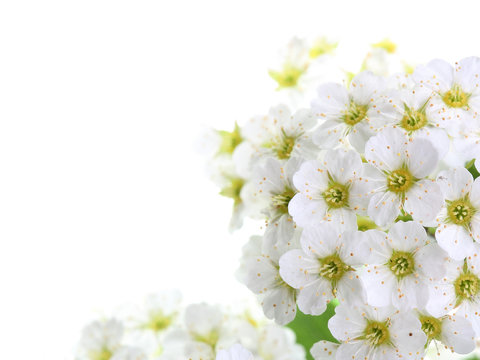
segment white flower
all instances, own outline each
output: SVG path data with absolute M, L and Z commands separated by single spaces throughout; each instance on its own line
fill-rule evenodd
M 336 314 L 330 319 L 328 325 L 334 337 L 342 342 L 338 348 L 336 354 L 336 360 L 352 359 L 387 360 L 396 359 L 400 354 L 402 359 L 422 359 L 427 338 L 421 328 L 421 323 L 412 312 L 402 313 L 392 307 L 385 307 L 377 308 L 364 305 L 341 304 L 335 308 Z
M 284 282 L 279 273 L 279 257 L 288 250 L 294 248 L 298 245 L 298 239 L 292 238 L 289 242 L 281 244 L 277 247 L 264 246 L 262 251 L 261 237 L 251 237 L 249 244 L 243 248 L 246 250 L 242 260 L 242 266 L 244 273 L 242 277 L 244 283 L 253 293 L 261 295 L 261 302 L 266 318 L 273 319 L 279 324 L 286 324 L 292 321 L 296 315 L 296 290 Z M 250 251 L 255 247 L 256 251 Z
M 435 317 L 439 317 L 449 313 L 455 309 L 455 317 L 465 318 L 471 323 L 475 332 L 476 336 L 480 336 L 480 249 L 478 244 L 474 244 L 474 248 L 470 255 L 463 261 L 457 261 L 450 259 L 447 263 L 447 270 L 445 276 L 434 286 L 430 288 L 430 295 L 426 310 Z
M 392 223 L 400 213 L 402 209 L 415 220 L 424 223 L 431 223 L 440 210 L 443 202 L 443 198 L 439 187 L 434 181 L 427 178 L 435 169 L 439 160 L 437 152 L 429 140 L 419 138 L 411 139 L 406 137 L 402 131 L 396 128 L 387 128 L 368 141 L 366 145 L 365 156 L 368 162 L 380 171 L 368 173 L 376 184 L 376 194 L 371 197 L 368 209 L 369 216 L 381 227 Z
M 252 353 L 239 344 L 236 344 L 232 346 L 227 350 L 221 350 L 217 353 L 216 360 L 254 360 Z
M 441 188 L 446 201 L 444 206 L 439 214 L 437 218 L 438 226 L 436 233 L 436 238 L 440 246 L 455 260 L 462 260 L 473 252 L 473 241 L 480 241 L 480 178 L 474 181 L 472 176 L 469 171 L 464 168 L 454 169 L 440 172 L 437 178 L 437 182 Z
M 325 311 L 328 303 L 335 298 L 348 302 L 355 298 L 364 299 L 364 290 L 354 268 L 363 264 L 367 245 L 362 238 L 368 235 L 361 232 L 344 232 L 332 223 L 321 223 L 303 230 L 300 241 L 302 249 L 291 250 L 280 258 L 280 274 L 287 284 L 299 290 L 297 301 L 299 309 L 305 314 L 319 315 Z
M 178 316 L 180 310 L 181 294 L 178 290 L 168 290 L 149 295 L 145 299 L 143 307 L 134 309 L 133 313 L 128 315 L 128 322 L 125 324 L 132 330 L 129 334 L 129 338 L 135 345 L 140 347 L 148 354 L 152 354 L 156 353 L 167 329 L 174 325 Z
M 453 66 L 442 60 L 433 60 L 426 65 L 417 67 L 413 75 L 413 79 L 421 86 L 427 87 L 432 90 L 434 95 L 427 106 L 427 111 L 428 115 L 435 119 L 438 125 L 443 128 L 452 136 L 458 136 L 459 133 L 478 126 L 477 117 L 480 110 L 480 58 L 474 57 L 470 57 L 461 60 Z
M 424 304 L 428 301 L 428 287 L 445 274 L 445 263 L 442 259 L 448 257 L 437 244 L 431 244 L 423 227 L 414 221 L 408 222 L 398 222 L 391 227 L 388 234 L 375 230 L 369 231 L 372 235 L 369 240 L 370 252 L 369 264 L 361 275 L 368 297 L 368 303 L 375 306 L 386 306 L 391 304 L 400 310 L 408 310 Z
M 442 159 L 448 151 L 450 146 L 450 141 L 445 130 L 438 127 L 438 122 L 436 118 L 430 116 L 427 112 L 428 103 L 432 95 L 431 90 L 421 87 L 416 87 L 412 89 L 390 90 L 377 100 L 372 106 L 376 109 L 370 115 L 370 120 L 373 127 L 377 129 L 381 129 L 388 126 L 395 126 L 402 130 L 405 134 L 413 138 L 418 137 L 430 140 Z
M 372 106 L 373 101 L 383 90 L 384 84 L 384 80 L 367 71 L 361 73 L 354 78 L 351 83 L 350 90 L 339 84 L 329 83 L 320 86 L 317 91 L 317 97 L 312 102 L 312 108 L 316 115 L 325 121 L 315 130 L 313 141 L 322 148 L 332 148 L 345 143 L 346 137 L 352 146 L 358 151 L 363 153 L 365 143 L 373 134 L 373 130 L 369 122 L 369 115 L 374 110 Z
M 313 160 L 303 163 L 299 170 L 293 177 L 293 182 L 298 191 L 289 204 L 289 212 L 298 225 L 304 227 L 320 221 L 329 221 L 342 223 L 349 227 L 355 227 L 357 221 L 356 214 L 365 215 L 368 205 L 370 186 L 367 179 L 363 178 L 363 165 L 360 157 L 355 151 L 328 150 L 323 161 Z
M 223 324 L 223 316 L 219 307 L 210 305 L 203 303 L 198 304 L 193 304 L 188 306 L 185 311 L 185 315 L 184 319 L 186 328 L 192 337 L 198 341 L 214 346 L 217 342 L 221 333 L 221 328 Z
M 315 158 L 317 151 L 317 147 L 313 144 L 309 130 L 316 125 L 317 121 L 315 117 L 311 111 L 307 109 L 301 109 L 292 114 L 289 108 L 284 105 L 279 105 L 271 108 L 268 115 L 253 117 L 243 128 L 242 133 L 245 137 L 252 145 L 256 152 L 256 157 L 261 159 L 262 157 L 271 156 L 281 160 L 287 160 L 292 157 L 302 157 L 308 159 Z
M 385 39 L 371 46 L 373 47 L 366 56 L 362 65 L 362 69 L 371 71 L 375 74 L 381 76 L 387 76 L 397 72 L 403 71 L 404 67 L 400 59 L 396 53 L 396 44 L 388 39 Z
M 86 326 L 83 330 L 79 346 L 79 354 L 81 359 L 96 360 L 108 360 L 118 351 L 122 348 L 122 341 L 124 333 L 124 325 L 119 321 L 113 318 L 102 321 L 96 321 Z
M 447 315 L 440 317 L 435 317 L 424 311 L 423 311 L 418 314 L 422 329 L 427 337 L 427 343 L 429 344 L 433 342 L 437 347 L 444 347 L 448 348 L 453 352 L 461 354 L 467 354 L 475 349 L 475 334 L 471 325 L 466 319 L 449 315 Z
M 255 172 L 256 176 L 252 182 L 256 188 L 254 195 L 257 199 L 258 203 L 265 204 L 263 211 L 266 216 L 270 226 L 276 226 L 280 229 L 289 228 L 294 228 L 295 225 L 288 212 L 288 207 L 289 203 L 296 193 L 292 179 L 303 160 L 296 158 L 291 158 L 286 162 L 282 162 L 274 158 L 267 158 L 264 164 L 258 166 Z M 289 242 L 290 230 L 285 233 L 279 233 L 277 238 L 273 243 L 278 243 Z

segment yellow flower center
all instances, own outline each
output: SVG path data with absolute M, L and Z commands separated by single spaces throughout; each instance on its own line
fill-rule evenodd
M 269 74 L 278 84 L 278 89 L 293 87 L 297 86 L 299 78 L 304 72 L 304 70 L 296 68 L 290 65 L 285 65 L 283 71 L 279 71 L 269 70 Z
M 470 94 L 465 93 L 459 85 L 454 85 L 450 90 L 443 94 L 442 98 L 445 104 L 450 107 L 455 108 L 459 108 L 467 106 L 470 95 Z
M 405 114 L 400 122 L 400 126 L 409 132 L 421 129 L 428 123 L 427 118 L 425 112 L 421 111 L 411 110 L 413 109 L 405 108 Z
M 282 193 L 274 195 L 272 198 L 272 203 L 276 210 L 279 215 L 288 214 L 288 205 L 291 200 L 295 195 L 295 191 L 287 186 Z
M 424 333 L 427 335 L 428 341 L 435 340 L 439 340 L 440 338 L 442 328 L 442 324 L 440 320 L 436 318 L 429 316 L 420 316 L 421 327 Z
M 385 322 L 373 321 L 369 321 L 367 326 L 364 331 L 364 335 L 363 337 L 369 345 L 373 347 L 377 347 L 386 343 L 390 342 L 390 336 L 388 328 L 388 324 Z
M 404 193 L 410 189 L 414 182 L 414 179 L 410 172 L 406 169 L 402 168 L 391 172 L 387 178 L 387 187 L 391 192 L 398 193 Z
M 357 104 L 353 101 L 351 101 L 349 107 L 345 112 L 342 118 L 344 122 L 348 125 L 353 126 L 355 125 L 364 119 L 365 119 L 368 109 L 368 105 L 361 105 Z
M 466 226 L 470 223 L 471 219 L 475 212 L 475 208 L 471 204 L 467 197 L 463 199 L 459 199 L 451 202 L 447 202 L 447 208 L 448 220 L 453 223 L 457 225 Z
M 398 278 L 402 278 L 412 274 L 415 270 L 415 263 L 413 255 L 410 253 L 402 251 L 394 251 L 390 259 L 389 260 L 388 265 L 393 274 Z
M 464 300 L 472 300 L 478 293 L 480 289 L 480 282 L 479 278 L 475 275 L 470 273 L 464 273 L 457 278 L 454 283 L 455 292 L 457 297 L 458 303 L 460 303 Z
M 334 209 L 343 207 L 348 206 L 348 197 L 349 193 L 348 188 L 344 185 L 336 183 L 332 183 L 330 186 L 322 195 L 329 208 L 334 208 Z

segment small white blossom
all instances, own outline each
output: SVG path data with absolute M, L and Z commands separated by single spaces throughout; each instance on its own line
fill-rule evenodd
M 312 112 L 308 109 L 301 109 L 292 114 L 289 108 L 284 105 L 279 105 L 270 109 L 268 115 L 253 117 L 244 127 L 242 133 L 255 150 L 254 161 L 255 163 L 255 156 L 259 160 L 268 156 L 274 157 L 280 160 L 287 160 L 293 157 L 300 157 L 308 159 L 315 158 L 317 151 L 317 147 L 312 143 L 310 130 L 315 126 L 317 121 Z
M 282 162 L 274 158 L 267 158 L 264 164 L 258 166 L 256 170 L 256 176 L 252 182 L 256 190 L 253 196 L 257 198 L 258 203 L 264 204 L 263 212 L 265 215 L 270 226 L 278 227 L 278 229 L 291 229 L 281 233 L 275 233 L 278 237 L 272 240 L 273 244 L 288 242 L 290 239 L 290 235 L 295 227 L 294 223 L 288 212 L 288 204 L 297 192 L 293 184 L 293 176 L 297 171 L 303 160 L 296 158 L 291 158 L 286 162 Z
M 427 107 L 428 116 L 432 117 L 440 127 L 444 128 L 451 136 L 458 136 L 460 132 L 465 132 L 478 126 L 478 122 L 477 115 L 480 111 L 480 58 L 474 57 L 470 57 L 461 60 L 453 66 L 442 60 L 434 60 L 423 66 L 418 66 L 413 74 L 413 78 L 418 85 L 432 90 L 433 95 Z
M 385 85 L 383 78 L 374 75 L 370 72 L 366 71 L 359 74 L 351 81 L 350 90 L 339 84 L 329 83 L 320 86 L 317 91 L 317 96 L 312 102 L 312 108 L 316 115 L 324 121 L 315 131 L 313 140 L 319 147 L 328 149 L 346 143 L 346 139 L 358 151 L 362 153 L 366 142 L 374 133 L 368 116 L 375 110 L 372 106 L 374 99 L 382 92 Z
M 261 296 L 261 302 L 266 318 L 273 319 L 279 324 L 286 324 L 290 322 L 295 318 L 296 312 L 296 295 L 297 291 L 286 283 L 281 277 L 279 273 L 279 258 L 285 252 L 298 246 L 298 240 L 294 237 L 288 242 L 273 247 L 267 246 L 262 248 L 261 237 L 252 237 L 248 245 L 244 247 L 245 251 L 242 261 L 242 267 L 244 271 L 243 281 L 252 292 Z M 253 249 L 255 245 L 256 251 L 249 251 Z
M 400 310 L 409 310 L 424 305 L 429 299 L 428 286 L 433 284 L 435 280 L 439 280 L 445 273 L 445 260 L 447 256 L 437 244 L 430 242 L 424 229 L 421 225 L 412 221 L 407 222 L 398 222 L 391 227 L 388 233 L 372 230 L 369 240 L 370 254 L 369 262 L 361 276 L 368 296 L 368 303 L 374 306 L 386 306 L 391 304 Z
M 471 324 L 466 319 L 449 315 L 447 315 L 440 317 L 434 317 L 426 311 L 421 311 L 418 315 L 422 329 L 427 337 L 428 345 L 435 344 L 436 348 L 443 347 L 447 348 L 454 352 L 461 354 L 467 354 L 475 349 L 475 334 Z
M 355 298 L 364 299 L 364 290 L 355 269 L 363 264 L 366 251 L 366 240 L 361 239 L 367 235 L 361 232 L 343 232 L 332 223 L 321 223 L 303 230 L 301 237 L 301 249 L 291 250 L 280 258 L 280 274 L 287 284 L 299 290 L 297 301 L 299 309 L 305 314 L 319 315 L 325 311 L 328 303 L 335 298 L 349 302 Z
M 478 244 L 474 244 L 474 248 L 470 255 L 463 261 L 457 261 L 449 259 L 445 276 L 434 286 L 430 287 L 430 294 L 429 301 L 426 307 L 429 313 L 436 317 L 439 317 L 450 313 L 455 309 L 455 317 L 465 318 L 471 323 L 475 332 L 476 336 L 480 336 L 480 249 Z
M 375 102 L 373 106 L 376 109 L 370 115 L 371 124 L 376 129 L 380 129 L 390 126 L 394 126 L 400 129 L 407 135 L 413 138 L 419 137 L 430 140 L 442 159 L 450 149 L 450 140 L 445 130 L 439 127 L 436 117 L 431 117 L 427 111 L 429 101 L 432 96 L 431 90 L 418 86 L 411 89 L 391 90 L 387 92 Z
M 474 181 L 472 176 L 469 171 L 464 168 L 459 168 L 440 172 L 437 178 L 437 182 L 441 189 L 445 198 L 445 204 L 437 217 L 438 227 L 436 231 L 436 238 L 440 246 L 455 260 L 462 260 L 473 252 L 473 241 L 480 241 L 480 178 Z
M 323 160 L 313 160 L 304 162 L 293 178 L 293 182 L 298 191 L 289 204 L 289 212 L 298 225 L 304 227 L 322 221 L 338 222 L 352 228 L 357 224 L 357 214 L 366 215 L 371 187 L 367 179 L 362 177 L 363 173 L 363 166 L 361 158 L 355 151 L 328 150 Z
M 393 223 L 402 210 L 411 215 L 413 219 L 422 223 L 431 223 L 440 210 L 443 202 L 443 198 L 438 184 L 427 177 L 435 171 L 439 159 L 438 154 L 431 142 L 421 138 L 408 139 L 401 130 L 394 128 L 387 128 L 367 142 L 365 156 L 368 162 L 379 171 L 370 171 L 369 175 L 376 185 L 375 193 L 370 200 L 368 210 L 369 215 L 380 227 Z

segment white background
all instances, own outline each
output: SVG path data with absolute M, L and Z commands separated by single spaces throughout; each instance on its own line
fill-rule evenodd
M 0 4 L 0 359 L 68 359 L 84 323 L 96 315 L 107 314 L 119 305 L 142 298 L 146 294 L 163 288 L 180 288 L 188 301 L 232 302 L 245 298 L 249 293 L 232 278 L 246 233 L 233 236 L 227 231 L 231 202 L 216 195 L 218 190 L 206 178 L 201 157 L 196 154 L 193 146 L 202 124 L 229 129 L 234 122 L 269 109 L 273 85 L 266 72 L 277 52 L 294 35 L 307 36 L 326 35 L 346 43 L 352 48 L 352 56 L 361 56 L 365 46 L 389 36 L 411 60 L 424 61 L 439 56 L 452 61 L 468 55 L 480 55 L 479 8 L 476 1 L 240 1 L 123 1 L 119 0 L 45 1 L 4 0 Z

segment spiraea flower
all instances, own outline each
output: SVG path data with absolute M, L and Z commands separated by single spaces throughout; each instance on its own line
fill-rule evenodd
M 279 259 L 285 252 L 298 246 L 298 240 L 293 238 L 288 242 L 282 243 L 277 246 L 262 246 L 262 237 L 252 237 L 245 248 L 246 250 L 242 259 L 242 268 L 244 269 L 245 275 L 241 277 L 248 288 L 254 293 L 260 295 L 262 307 L 266 317 L 270 319 L 274 319 L 278 324 L 286 324 L 290 322 L 295 318 L 296 312 L 296 296 L 297 290 L 288 285 L 281 277 L 279 273 Z M 254 246 L 257 249 L 253 250 Z
M 439 126 L 438 119 L 427 113 L 428 104 L 432 96 L 432 91 L 424 87 L 416 87 L 412 88 L 400 89 L 394 89 L 390 90 L 376 100 L 373 106 L 376 110 L 371 112 L 370 119 L 372 126 L 376 129 L 381 129 L 385 127 L 394 126 L 400 129 L 407 135 L 413 138 L 418 137 L 430 140 L 442 159 L 450 149 L 450 140 L 445 130 Z
M 372 230 L 369 240 L 369 246 L 370 254 L 366 268 L 361 277 L 367 291 L 368 303 L 375 306 L 383 306 L 392 305 L 401 310 L 409 310 L 425 304 L 429 299 L 428 287 L 445 274 L 445 260 L 447 256 L 436 243 L 431 243 L 424 228 L 416 222 L 410 221 L 408 222 L 398 222 L 391 227 L 388 233 Z
M 242 133 L 256 152 L 256 157 L 261 159 L 266 156 L 270 156 L 282 160 L 287 160 L 293 157 L 299 157 L 309 159 L 316 157 L 317 147 L 312 141 L 310 130 L 316 125 L 317 121 L 310 109 L 301 109 L 292 114 L 289 108 L 283 104 L 270 108 L 269 115 L 253 117 L 244 127 Z
M 380 95 L 383 91 L 385 86 L 383 78 L 374 75 L 369 71 L 358 74 L 352 81 L 349 90 L 340 84 L 328 83 L 320 86 L 317 91 L 317 96 L 312 102 L 312 108 L 316 115 L 323 121 L 315 131 L 313 140 L 320 148 L 333 148 L 339 145 L 349 143 L 358 151 L 362 153 L 366 142 L 373 134 L 373 128 L 370 123 L 369 116 L 375 110 L 372 105 L 376 97 Z
M 447 315 L 440 317 L 434 317 L 425 310 L 418 312 L 418 317 L 421 323 L 421 327 L 427 338 L 427 346 L 432 346 L 432 342 L 437 348 L 444 347 L 449 349 L 453 352 L 460 354 L 467 354 L 475 349 L 475 334 L 471 325 L 470 322 L 463 318 Z
M 469 171 L 464 168 L 457 168 L 440 172 L 437 178 L 437 182 L 441 188 L 445 199 L 445 204 L 437 217 L 438 227 L 436 231 L 436 238 L 440 246 L 455 260 L 462 260 L 473 252 L 473 241 L 480 241 L 480 180 L 474 180 Z
M 125 345 L 124 342 L 124 327 L 123 323 L 116 319 L 112 318 L 100 321 L 95 321 L 85 327 L 83 331 L 79 346 L 78 353 L 79 359 L 86 360 L 147 360 L 141 349 Z
M 402 210 L 418 222 L 427 224 L 432 222 L 440 210 L 443 202 L 443 198 L 439 186 L 429 177 L 435 170 L 439 160 L 438 153 L 430 141 L 420 138 L 409 139 L 401 130 L 395 128 L 387 128 L 369 140 L 366 145 L 365 156 L 368 162 L 375 167 L 378 171 L 370 171 L 371 180 L 375 183 L 375 194 L 371 197 L 368 208 L 368 214 L 380 227 L 393 223 Z
M 295 225 L 288 211 L 289 203 L 297 192 L 293 183 L 293 176 L 297 171 L 302 161 L 300 158 L 291 158 L 286 162 L 282 162 L 274 158 L 268 158 L 263 165 L 258 166 L 253 184 L 256 188 L 254 195 L 257 199 L 259 203 L 264 204 L 263 214 L 264 213 L 268 223 L 274 230 L 274 227 L 281 229 L 290 228 L 290 230 L 283 233 L 274 233 L 279 237 L 268 241 L 274 243 L 288 242 L 290 239 L 290 235 Z M 274 235 L 270 233 L 267 235 Z
M 335 359 L 339 360 L 348 359 L 389 360 L 398 358 L 407 359 L 422 359 L 427 338 L 421 328 L 421 324 L 417 317 L 411 312 L 403 313 L 392 307 L 373 307 L 360 304 L 340 304 L 336 309 L 336 314 L 329 320 L 329 327 L 332 333 L 341 343 L 337 349 Z
M 472 324 L 476 337 L 480 336 L 480 250 L 479 245 L 475 244 L 474 249 L 468 257 L 462 261 L 456 261 L 451 259 L 447 262 L 446 275 L 434 286 L 430 288 L 430 294 L 429 301 L 426 307 L 429 313 L 436 317 L 439 317 L 454 311 L 455 318 L 464 318 Z
M 327 151 L 323 160 L 313 160 L 304 162 L 293 178 L 293 182 L 298 191 L 289 204 L 289 212 L 298 225 L 304 227 L 322 221 L 328 221 L 337 222 L 352 227 L 357 223 L 357 215 L 366 215 L 371 188 L 369 181 L 363 177 L 363 165 L 360 156 L 354 151 L 346 151 L 338 149 Z
M 356 267 L 361 266 L 365 261 L 364 257 L 366 253 L 366 243 L 361 239 L 366 233 L 345 232 L 335 224 L 321 223 L 303 230 L 300 241 L 302 249 L 291 250 L 280 258 L 280 274 L 287 284 L 299 290 L 297 301 L 299 308 L 303 313 L 317 315 L 324 312 L 328 303 L 336 297 L 341 301 L 350 301 L 355 298 L 364 298 L 364 290 L 356 272 Z
M 413 78 L 419 86 L 423 86 L 432 90 L 433 95 L 429 102 L 427 109 L 428 115 L 435 119 L 439 127 L 443 128 L 452 136 L 458 136 L 460 132 L 465 132 L 478 126 L 478 122 L 477 118 L 480 111 L 480 58 L 474 57 L 470 57 L 461 60 L 453 66 L 446 62 L 438 59 L 430 62 L 424 66 L 418 66 L 413 74 Z

